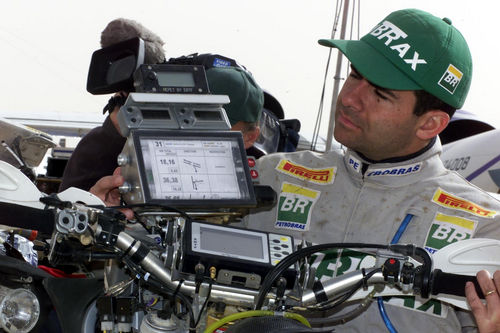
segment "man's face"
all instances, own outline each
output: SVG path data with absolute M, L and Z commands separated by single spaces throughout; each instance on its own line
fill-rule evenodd
M 243 136 L 244 146 L 245 150 L 251 147 L 255 142 L 258 138 L 260 134 L 260 128 L 258 127 L 254 127 L 253 129 L 249 130 L 247 125 L 243 121 L 239 121 L 231 127 L 232 132 L 233 131 L 241 131 Z
M 373 160 L 379 160 L 411 154 L 423 148 L 415 135 L 417 128 L 418 117 L 412 113 L 416 102 L 416 97 L 413 91 L 405 91 L 389 90 L 374 86 L 352 68 L 351 72 L 339 94 L 336 107 L 334 136 L 337 141 Z

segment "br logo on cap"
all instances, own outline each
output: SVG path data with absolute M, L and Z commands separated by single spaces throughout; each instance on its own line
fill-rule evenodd
M 455 67 L 451 63 L 439 81 L 438 84 L 452 94 L 453 94 L 461 79 L 463 75 L 464 74 Z

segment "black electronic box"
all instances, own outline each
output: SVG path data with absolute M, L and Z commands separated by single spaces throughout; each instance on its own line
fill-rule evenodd
M 196 264 L 201 263 L 205 268 L 205 276 L 209 276 L 211 266 L 217 270 L 217 282 L 233 285 L 252 287 L 252 285 L 257 289 L 261 283 L 253 284 L 246 280 L 262 281 L 268 273 L 281 260 L 292 252 L 294 248 L 294 242 L 291 236 L 213 224 L 200 222 L 186 223 L 183 235 L 183 258 L 180 271 L 184 273 L 194 274 Z M 297 270 L 291 266 L 283 275 L 287 279 L 287 288 L 292 288 L 296 278 Z

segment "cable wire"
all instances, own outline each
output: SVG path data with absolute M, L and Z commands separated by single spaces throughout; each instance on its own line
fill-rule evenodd
M 251 317 L 264 316 L 273 316 L 278 314 L 273 311 L 257 310 L 250 310 L 252 311 L 239 312 L 225 317 L 221 319 L 207 327 L 204 333 L 213 333 L 217 329 L 229 322 L 237 320 Z M 300 322 L 306 326 L 311 327 L 309 323 L 306 318 L 301 315 L 296 313 L 285 312 L 281 314 L 286 318 L 294 319 Z
M 191 223 L 192 219 L 186 212 L 170 206 L 159 204 L 149 204 L 145 203 L 143 204 L 127 204 L 119 206 L 115 206 L 107 207 L 106 208 L 110 209 L 139 208 L 161 208 L 165 210 L 166 211 L 175 212 L 182 216 L 186 221 Z M 96 207 L 94 206 L 88 206 L 91 207 Z
M 210 281 L 206 298 L 199 312 L 197 320 L 195 322 L 195 327 L 197 327 L 201 319 L 202 315 L 204 311 L 207 306 L 210 296 L 212 288 L 213 280 L 210 280 Z
M 381 316 L 387 328 L 390 333 L 398 333 L 391 321 L 386 311 L 385 306 L 383 302 L 383 298 L 378 296 L 377 300 L 378 308 Z M 411 214 L 407 214 L 401 223 L 392 240 L 391 239 L 391 244 L 397 244 L 412 219 L 415 216 Z
M 260 310 L 264 302 L 265 296 L 271 288 L 275 280 L 287 269 L 297 261 L 314 253 L 334 248 L 362 248 L 385 249 L 389 249 L 388 245 L 361 243 L 329 243 L 325 244 L 315 245 L 297 250 L 280 261 L 266 276 L 262 284 L 258 295 L 256 299 L 256 304 L 255 309 Z

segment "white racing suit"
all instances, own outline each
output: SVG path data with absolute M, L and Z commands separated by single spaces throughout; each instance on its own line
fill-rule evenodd
M 271 209 L 254 212 L 247 217 L 245 223 L 248 228 L 289 234 L 297 240 L 304 239 L 316 244 L 335 242 L 355 242 L 389 244 L 405 217 L 411 213 L 413 217 L 398 243 L 411 243 L 425 248 L 431 253 L 451 243 L 472 237 L 500 239 L 500 203 L 485 192 L 469 183 L 456 173 L 445 169 L 440 159 L 441 145 L 438 139 L 424 151 L 403 161 L 388 163 L 369 163 L 352 150 L 337 150 L 322 154 L 305 151 L 283 154 L 272 154 L 258 160 L 260 183 L 272 186 L 278 194 L 278 203 Z M 461 311 L 435 300 L 425 300 L 409 296 L 388 298 L 385 302 L 386 312 L 398 332 L 446 332 L 475 331 L 474 319 L 469 312 Z M 356 251 L 331 251 L 316 255 L 317 277 L 324 279 L 358 269 L 368 257 Z M 365 312 L 347 323 L 335 327 L 337 332 L 388 332 L 378 311 L 376 301 Z

